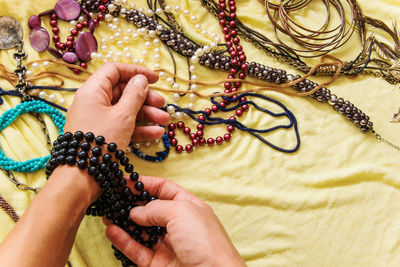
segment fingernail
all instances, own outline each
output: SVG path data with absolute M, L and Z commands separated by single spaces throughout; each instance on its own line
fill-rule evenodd
M 144 90 L 147 86 L 148 82 L 147 78 L 143 75 L 138 75 L 133 78 L 134 79 L 133 82 L 134 86 L 135 86 Z

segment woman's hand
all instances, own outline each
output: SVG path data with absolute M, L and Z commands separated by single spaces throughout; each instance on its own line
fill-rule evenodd
M 152 122 L 161 125 L 167 123 L 169 119 L 169 114 L 159 109 L 164 105 L 164 99 L 158 94 L 148 89 L 148 83 L 155 83 L 158 79 L 158 74 L 144 67 L 121 63 L 107 63 L 92 75 L 76 93 L 74 100 L 68 111 L 64 131 L 69 131 L 73 133 L 79 130 L 85 133 L 90 131 L 97 135 L 103 135 L 107 142 L 115 142 L 121 150 L 126 150 L 132 138 L 137 141 L 149 140 L 153 140 L 161 137 L 165 130 L 161 127 L 155 126 L 145 126 L 135 127 L 135 121 Z
M 145 226 L 166 226 L 167 232 L 163 240 L 159 240 L 153 250 L 141 245 L 120 228 L 106 220 L 103 221 L 107 224 L 106 234 L 110 241 L 131 260 L 140 266 L 245 266 L 244 261 L 231 242 L 225 230 L 211 208 L 199 199 L 176 184 L 166 179 L 151 177 L 140 177 L 150 194 L 158 196 L 160 200 L 154 200 L 145 206 L 133 208 L 129 217 L 138 224 Z M 128 185 L 134 191 L 132 182 L 128 181 Z
M 0 246 L 0 266 L 19 266 L 23 267 L 40 266 L 64 266 L 72 247 L 79 226 L 89 204 L 95 200 L 100 193 L 100 188 L 92 177 L 87 172 L 75 167 L 65 165 L 57 168 L 11 232 Z M 164 98 L 148 89 L 148 82 L 156 82 L 158 77 L 156 73 L 143 67 L 126 64 L 111 63 L 104 66 L 91 76 L 83 86 L 77 91 L 73 103 L 67 113 L 67 119 L 64 131 L 74 132 L 79 130 L 86 133 L 90 131 L 97 135 L 103 135 L 107 142 L 116 142 L 120 149 L 126 149 L 132 137 L 142 140 L 148 140 L 160 137 L 165 129 L 156 126 L 140 127 L 135 128 L 135 120 L 149 121 L 159 124 L 165 124 L 169 119 L 169 115 L 159 109 L 164 103 Z

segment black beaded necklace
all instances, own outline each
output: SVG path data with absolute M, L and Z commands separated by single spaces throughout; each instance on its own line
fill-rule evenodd
M 88 172 L 100 186 L 103 192 L 99 198 L 88 207 L 86 214 L 94 216 L 104 216 L 120 227 L 138 242 L 150 248 L 157 242 L 158 237 L 166 233 L 164 228 L 155 226 L 151 227 L 144 227 L 136 224 L 129 218 L 129 213 L 132 208 L 139 205 L 143 205 L 158 198 L 152 195 L 146 190 L 143 183 L 139 181 L 139 174 L 134 171 L 134 167 L 126 156 L 124 151 L 118 149 L 116 143 L 106 143 L 104 136 L 97 136 L 96 138 L 92 132 L 85 133 L 78 131 L 73 134 L 69 132 L 59 136 L 53 143 L 54 146 L 51 152 L 51 158 L 46 166 L 47 179 L 58 166 L 67 164 L 71 166 L 75 165 L 79 168 Z M 116 248 L 112 246 L 117 259 L 121 260 L 123 266 L 130 266 L 134 264 Z M 129 179 L 135 183 L 134 187 L 137 192 L 136 194 L 128 187 L 125 179 L 123 169 L 129 175 Z M 107 153 L 103 153 L 103 149 L 107 149 Z

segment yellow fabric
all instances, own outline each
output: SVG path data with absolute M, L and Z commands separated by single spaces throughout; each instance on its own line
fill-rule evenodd
M 140 174 L 167 177 L 195 194 L 212 206 L 226 228 L 235 245 L 249 266 L 400 266 L 400 210 L 399 151 L 377 141 L 372 134 L 363 134 L 352 124 L 328 105 L 319 103 L 312 99 L 286 96 L 275 93 L 266 93 L 285 104 L 297 117 L 302 142 L 300 150 L 294 154 L 283 154 L 264 145 L 248 133 L 236 131 L 230 144 L 210 148 L 204 147 L 191 154 L 171 152 L 167 160 L 160 164 L 145 162 L 133 156 L 131 158 Z M 368 76 L 360 76 L 354 79 L 340 78 L 329 87 L 335 94 L 349 100 L 369 115 L 377 131 L 390 140 L 400 144 L 399 124 L 390 124 L 391 115 L 400 107 L 400 92 L 398 86 L 390 85 L 382 79 Z M 79 231 L 70 259 L 73 266 L 119 266 L 106 239 L 100 218 L 85 218 Z M 1 133 L 0 144 L 2 150 L 11 157 L 20 160 L 45 155 L 47 151 L 41 129 L 35 118 L 25 115 Z M 39 54 L 32 49 L 29 43 L 27 21 L 30 16 L 51 8 L 55 5 L 56 1 L 1 0 L 0 5 L 0 15 L 12 16 L 18 19 L 24 27 L 25 51 L 29 52 L 28 60 L 52 57 L 48 52 Z M 271 29 L 262 5 L 257 1 L 237 0 L 238 15 L 245 23 L 271 37 Z M 390 26 L 400 13 L 400 3 L 395 0 L 368 1 L 359 0 L 365 14 L 381 19 Z M 184 9 L 188 8 L 192 15 L 196 15 L 202 28 L 222 36 L 217 20 L 202 7 L 199 1 L 185 0 L 167 0 L 172 7 L 178 4 Z M 0 173 L 0 193 L 22 216 L 35 194 L 18 190 Z M 242 40 L 243 47 L 249 60 L 285 69 L 290 73 L 297 73 L 294 69 L 278 62 Z M 254 128 L 277 123 L 270 118 L 252 109 L 239 119 Z M 317 26 L 324 14 L 320 5 L 314 4 L 308 10 L 295 18 L 310 26 Z M 333 54 L 344 59 L 354 58 L 360 50 L 358 37 L 354 36 L 347 45 Z M 17 179 L 32 186 L 43 186 L 45 182 L 44 171 L 39 171 L 32 174 L 15 173 Z M 210 43 L 209 39 L 203 37 L 196 31 L 190 18 L 181 14 L 177 17 L 187 33 L 198 42 Z M 227 73 L 209 70 L 204 67 L 197 67 L 199 80 L 209 81 L 225 78 Z M 294 144 L 294 132 L 284 131 L 268 137 L 276 142 L 289 147 Z M 15 224 L 0 211 L 0 240 L 4 239 Z M 11 70 L 15 65 L 12 56 L 13 50 L 0 51 L 0 61 Z M 16 106 L 20 100 L 14 97 L 4 97 L 5 102 L 0 107 L 1 113 Z M 98 41 L 111 33 L 104 22 L 95 32 Z M 162 48 L 161 66 L 172 70 L 172 65 L 166 50 Z M 185 60 L 177 55 L 178 72 L 182 77 L 187 75 Z M 133 41 L 131 53 L 139 54 L 144 49 L 143 40 Z M 206 108 L 210 101 L 198 98 L 195 102 L 195 109 Z M 221 135 L 225 130 L 221 127 L 214 127 L 208 131 L 211 136 Z M 68 23 L 60 23 L 62 38 L 66 38 L 69 27 Z M 57 133 L 50 119 L 45 117 L 53 139 Z M 153 68 L 155 62 L 151 59 L 154 53 L 150 50 L 146 65 Z M 72 102 L 73 94 L 67 93 L 57 94 L 67 98 L 67 106 Z M 89 69 L 95 71 L 102 64 L 90 62 Z M 65 87 L 77 87 L 80 83 L 67 81 Z M 185 106 L 190 101 L 186 96 L 177 103 Z M 132 26 L 121 20 L 120 28 L 125 29 Z M 175 102 L 170 94 L 164 94 L 169 103 Z M 11 89 L 10 85 L 2 81 L 0 85 L 6 89 Z M 179 133 L 181 145 L 188 141 Z M 145 1 L 134 1 L 139 6 L 145 7 Z M 210 92 L 222 89 L 218 86 L 214 86 Z M 49 29 L 47 17 L 44 26 Z M 165 79 L 159 85 L 167 86 Z M 59 70 L 70 72 L 57 66 Z

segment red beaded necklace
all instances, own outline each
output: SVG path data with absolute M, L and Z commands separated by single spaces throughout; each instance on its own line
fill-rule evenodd
M 224 37 L 231 59 L 231 63 L 232 67 L 228 79 L 235 79 L 237 74 L 239 79 L 245 80 L 246 76 L 245 72 L 247 68 L 246 57 L 241 46 L 239 45 L 240 41 L 237 35 L 236 24 L 236 5 L 235 1 L 228 1 L 229 9 L 227 9 L 226 0 L 219 0 L 219 7 L 220 11 L 219 15 L 220 21 L 219 23 L 225 36 Z M 215 143 L 220 145 L 231 140 L 231 135 L 235 128 L 234 126 L 230 125 L 227 126 L 227 131 L 222 138 L 220 135 L 215 138 L 208 138 L 207 141 L 204 137 L 204 124 L 198 124 L 196 133 L 192 132 L 191 128 L 185 127 L 184 122 L 180 121 L 177 123 L 171 123 L 168 127 L 168 135 L 171 145 L 174 146 L 178 153 L 185 151 L 189 153 L 193 152 L 193 147 L 207 145 L 212 147 Z M 192 141 L 192 144 L 188 144 L 184 147 L 180 145 L 175 137 L 175 129 L 183 129 L 184 133 L 188 135 Z M 230 93 L 238 91 L 241 86 L 241 82 L 226 82 L 224 85 L 225 93 Z M 242 102 L 246 101 L 245 97 L 238 99 L 238 95 L 233 95 L 231 100 L 224 100 L 218 104 L 225 109 L 231 102 L 239 101 Z M 236 116 L 240 117 L 249 108 L 247 104 L 244 104 L 234 112 L 235 114 L 228 119 L 236 120 Z M 207 108 L 203 111 L 209 115 L 219 112 L 219 105 L 212 105 L 211 108 Z M 204 121 L 206 120 L 205 115 L 200 115 L 197 119 Z

